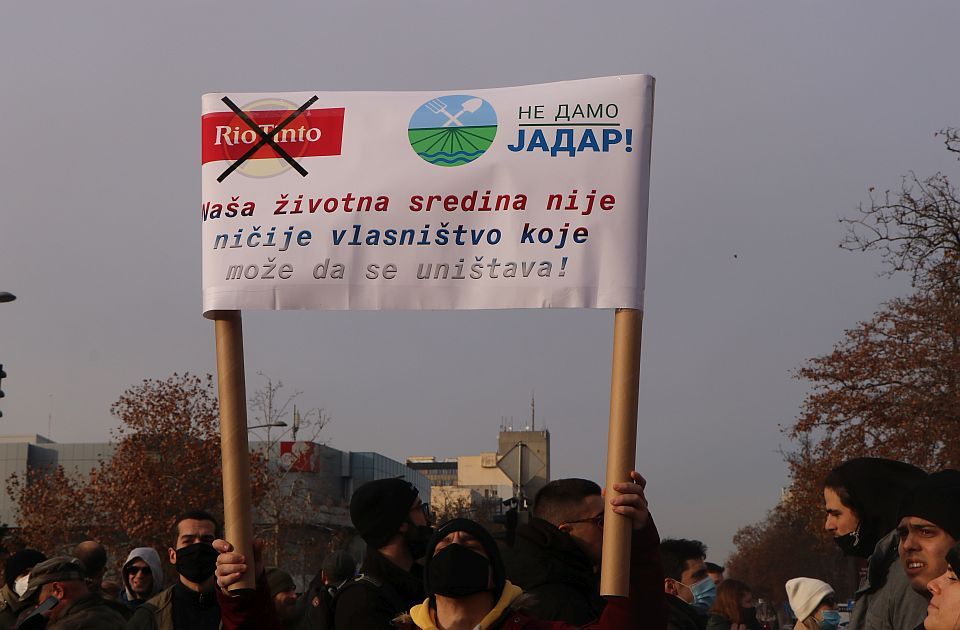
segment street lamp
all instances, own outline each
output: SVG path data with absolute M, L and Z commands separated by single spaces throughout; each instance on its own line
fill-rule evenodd
M 0 303 L 10 302 L 14 301 L 17 297 L 13 294 L 5 291 L 0 293 Z
M 252 425 L 248 426 L 248 431 L 256 429 L 278 427 L 288 427 L 287 423 L 283 421 L 276 421 L 278 422 L 265 423 L 267 424 Z

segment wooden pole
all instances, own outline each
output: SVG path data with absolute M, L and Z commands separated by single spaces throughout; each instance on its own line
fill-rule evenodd
M 630 481 L 629 473 L 635 468 L 638 396 L 643 311 L 632 309 L 617 309 L 615 313 L 607 464 L 600 594 L 604 596 L 628 597 L 630 572 L 629 564 L 631 548 L 632 522 L 629 518 L 613 513 L 610 501 L 620 494 L 613 490 L 613 484 Z
M 254 589 L 252 512 L 244 366 L 241 316 L 240 311 L 219 311 L 214 314 L 216 343 L 221 430 L 221 441 L 225 539 L 233 545 L 236 551 L 244 555 L 250 568 L 242 580 L 231 586 L 229 590 Z

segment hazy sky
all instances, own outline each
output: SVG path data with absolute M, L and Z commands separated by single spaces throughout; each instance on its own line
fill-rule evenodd
M 903 281 L 877 278 L 878 256 L 839 251 L 839 216 L 852 214 L 870 186 L 897 187 L 901 173 L 957 172 L 933 132 L 960 123 L 956 1 L 724 2 L 408 1 L 384 2 L 119 2 L 7 3 L 0 25 L 0 82 L 3 131 L 0 159 L 0 291 L 13 291 L 19 300 L 0 306 L 0 360 L 7 370 L 0 433 L 46 433 L 50 416 L 56 441 L 102 441 L 115 424 L 108 406 L 130 385 L 177 371 L 215 372 L 213 323 L 200 316 L 200 94 L 213 91 L 432 90 L 491 87 L 640 72 L 657 77 L 646 296 L 637 457 L 662 534 L 703 539 L 715 560 L 726 558 L 736 528 L 759 519 L 777 500 L 787 474 L 779 450 L 793 448 L 779 429 L 794 419 L 807 387 L 790 375 L 805 358 L 828 351 L 845 328 L 871 315 L 880 302 L 907 289 Z M 552 431 L 553 475 L 603 479 L 613 317 L 610 311 L 501 311 L 497 312 L 250 312 L 244 314 L 248 391 L 260 386 L 260 370 L 303 392 L 301 404 L 324 407 L 333 419 L 324 436 L 337 449 L 378 451 L 401 460 L 408 455 L 456 456 L 494 449 L 501 416 L 528 417 L 531 391 L 536 391 L 538 413 Z

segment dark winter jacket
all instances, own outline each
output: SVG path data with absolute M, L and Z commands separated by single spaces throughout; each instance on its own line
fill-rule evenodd
M 629 597 L 610 597 L 599 620 L 579 627 L 590 630 L 626 630 L 630 629 L 665 630 L 666 622 L 663 585 L 664 576 L 659 554 L 659 536 L 652 519 L 645 528 L 633 533 L 631 552 Z M 573 630 L 578 627 L 561 621 L 545 621 L 530 613 L 528 607 L 531 598 L 508 581 L 500 599 L 486 619 L 478 626 L 479 630 Z M 431 602 L 428 598 L 421 604 L 412 608 L 409 614 L 396 621 L 401 630 L 434 630 Z
M 189 589 L 178 580 L 174 585 L 164 590 L 137 608 L 130 620 L 129 625 L 130 630 L 178 630 L 182 630 L 176 627 L 175 620 L 180 614 L 189 615 L 192 619 L 195 627 L 201 627 L 202 617 L 208 616 L 216 605 L 216 598 L 214 592 L 200 594 Z M 175 613 L 174 606 L 180 606 L 183 601 L 189 606 L 184 610 Z
M 284 624 L 279 620 L 265 575 L 262 574 L 257 580 L 255 590 L 240 591 L 233 593 L 225 593 L 217 587 L 216 592 L 217 599 L 221 613 L 221 621 L 223 630 L 283 630 Z
M 708 620 L 707 616 L 677 597 L 672 595 L 666 594 L 668 613 L 668 630 L 705 630 Z
M 47 626 L 47 630 L 127 630 L 127 618 L 130 611 L 120 603 L 105 599 L 98 593 L 91 593 L 72 602 L 56 620 Z
M 422 566 L 415 564 L 409 572 L 400 568 L 376 550 L 370 549 L 361 569 L 361 575 L 344 585 L 337 596 L 335 607 L 335 630 L 379 630 L 391 627 L 392 620 L 424 599 Z
M 30 597 L 25 600 L 21 600 L 14 590 L 5 584 L 0 591 L 0 630 L 9 630 L 13 629 L 20 614 L 28 608 L 34 606 L 37 602 L 37 598 L 36 594 Z
M 706 630 L 730 630 L 733 624 L 728 618 L 722 615 L 714 613 L 709 615 L 708 621 L 706 626 Z M 747 626 L 748 630 L 763 630 L 763 628 L 758 622 L 754 621 L 755 622 L 747 623 L 745 622 L 742 624 Z
M 535 596 L 535 602 L 526 609 L 540 619 L 564 621 L 575 626 L 582 625 L 599 618 L 606 602 L 599 594 L 599 582 L 591 561 L 578 546 L 573 538 L 550 523 L 541 519 L 531 518 L 529 523 L 518 527 L 513 547 L 502 549 L 508 579 L 514 584 L 522 588 L 524 593 Z

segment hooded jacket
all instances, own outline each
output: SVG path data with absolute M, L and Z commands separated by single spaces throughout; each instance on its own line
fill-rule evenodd
M 573 625 L 582 625 L 599 618 L 606 602 L 599 594 L 599 581 L 593 567 L 593 563 L 579 547 L 573 538 L 550 523 L 537 518 L 531 518 L 529 522 L 517 528 L 514 546 L 503 550 L 507 576 L 512 583 L 522 588 L 525 593 L 535 596 L 536 602 L 529 607 L 530 612 L 543 619 L 566 621 Z
M 163 590 L 163 574 L 158 552 L 150 547 L 138 547 L 131 551 L 124 563 L 122 572 L 123 588 L 119 599 L 130 608 L 135 608 Z M 150 569 L 153 579 L 152 590 L 147 597 L 141 600 L 136 599 L 130 587 L 129 579 L 126 573 L 127 568 L 136 558 L 144 561 Z
M 609 598 L 600 618 L 579 628 L 593 630 L 622 630 L 636 628 L 647 630 L 664 630 L 667 626 L 663 586 L 664 575 L 659 553 L 659 535 L 652 520 L 642 529 L 632 533 L 629 597 L 619 597 Z M 530 613 L 528 607 L 532 598 L 524 595 L 520 588 L 506 581 L 501 594 L 494 607 L 477 626 L 479 630 L 573 630 L 578 627 L 562 621 L 545 621 Z M 436 626 L 431 599 L 428 597 L 423 603 L 413 607 L 408 614 L 396 619 L 394 624 L 403 630 L 435 630 Z
M 899 536 L 893 531 L 879 541 L 868 562 L 867 573 L 855 595 L 855 603 L 848 626 L 849 630 L 900 630 L 914 627 L 926 617 L 928 601 L 922 596 L 914 591 L 898 557 Z
M 849 504 L 858 517 L 857 542 L 852 555 L 868 559 L 874 552 L 879 541 L 896 528 L 900 520 L 899 510 L 901 501 L 928 475 L 918 468 L 900 461 L 869 457 L 862 457 L 849 460 L 833 469 L 824 486 L 831 487 L 838 479 L 849 498 Z

